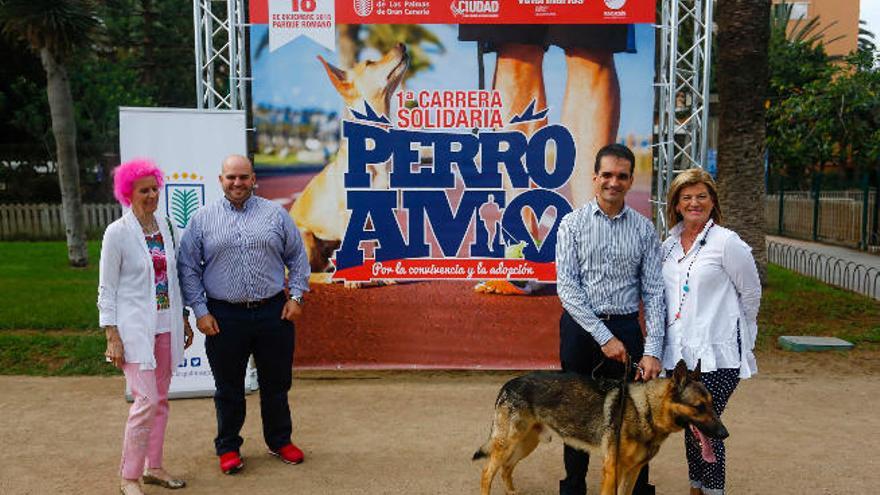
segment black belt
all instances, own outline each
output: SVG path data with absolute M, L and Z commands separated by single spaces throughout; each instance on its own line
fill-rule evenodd
M 235 302 L 217 299 L 209 298 L 210 302 L 219 303 L 243 309 L 254 309 L 274 301 L 279 298 L 283 298 L 284 292 L 282 291 L 270 297 L 263 299 L 251 301 Z
M 596 317 L 604 321 L 610 321 L 633 320 L 637 320 L 640 312 L 634 312 L 627 314 L 613 314 L 595 313 Z

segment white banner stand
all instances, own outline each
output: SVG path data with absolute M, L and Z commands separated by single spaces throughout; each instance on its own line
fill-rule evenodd
M 218 178 L 222 161 L 229 154 L 247 155 L 246 136 L 246 117 L 244 111 L 204 110 L 190 109 L 119 107 L 120 139 L 120 157 L 123 162 L 136 158 L 152 159 L 166 174 L 164 189 L 161 193 L 159 214 L 167 216 L 183 231 L 193 213 L 200 207 L 223 197 Z M 193 344 L 185 352 L 183 361 L 174 369 L 169 392 L 169 398 L 179 398 L 212 396 L 214 392 L 214 381 L 205 351 L 205 337 L 196 327 L 195 318 L 191 315 L 190 322 L 194 332 Z M 252 391 L 258 388 L 256 372 L 251 359 L 245 382 L 245 390 Z M 130 400 L 130 393 L 126 389 L 126 397 Z

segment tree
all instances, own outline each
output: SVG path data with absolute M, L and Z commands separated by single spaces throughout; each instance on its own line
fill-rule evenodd
M 814 16 L 807 19 L 800 17 L 796 19 L 792 17 L 793 5 L 784 1 L 776 5 L 771 11 L 770 21 L 771 25 L 771 37 L 781 36 L 795 43 L 804 43 L 811 47 L 820 44 L 827 45 L 844 38 L 844 34 L 830 39 L 826 37 L 826 32 L 838 22 L 832 21 L 823 27 L 819 16 Z
M 860 27 L 858 32 L 857 49 L 860 54 L 870 62 L 869 68 L 873 68 L 875 64 L 880 63 L 880 56 L 877 52 L 876 38 L 875 33 L 867 29 L 867 21 L 861 19 L 859 22 Z
M 875 33 L 867 29 L 867 21 L 862 18 L 859 22 L 860 27 L 859 27 L 857 44 L 859 51 L 873 52 L 877 50 Z
M 804 185 L 811 165 L 828 160 L 830 151 L 827 146 L 823 146 L 818 129 L 801 113 L 807 109 L 800 106 L 799 97 L 814 88 L 830 85 L 836 71 L 821 42 L 800 41 L 787 38 L 784 29 L 776 23 L 771 30 L 769 53 L 769 84 L 767 96 L 767 121 L 766 132 L 768 151 L 768 161 L 770 168 L 786 177 L 790 187 L 799 184 Z
M 112 202 L 110 171 L 119 161 L 118 106 L 152 106 L 195 107 L 196 96 L 192 83 L 194 66 L 193 51 L 192 3 L 175 0 L 102 0 L 94 3 L 96 13 L 102 24 L 101 29 L 89 44 L 88 50 L 79 50 L 64 63 L 70 80 L 76 123 L 76 149 L 80 173 L 82 199 L 86 202 Z M 46 93 L 46 76 L 39 58 L 34 56 L 29 47 L 16 38 L 0 36 L 0 52 L 5 55 L 5 64 L 0 67 L 0 181 L 21 186 L 0 191 L 0 201 L 61 203 L 55 159 L 55 145 Z
M 837 69 L 835 63 L 842 63 L 844 58 L 828 56 L 824 46 L 841 38 L 826 39 L 826 32 L 834 23 L 823 26 L 819 16 L 814 16 L 806 20 L 802 18 L 792 19 L 792 5 L 783 3 L 774 6 L 770 15 L 769 74 L 767 125 L 768 165 L 771 169 L 785 177 L 788 187 L 809 187 L 808 179 L 813 165 L 830 159 L 831 149 L 823 139 L 820 129 L 812 125 L 812 120 L 803 120 L 805 108 L 799 106 L 800 100 L 792 102 L 812 87 L 827 86 L 831 83 Z
M 720 201 L 725 213 L 725 224 L 736 232 L 751 246 L 762 280 L 766 280 L 767 259 L 764 230 L 764 209 L 765 105 L 768 83 L 768 47 L 770 35 L 770 0 L 726 0 L 718 3 L 717 17 L 718 31 L 717 81 L 719 96 L 719 108 L 718 181 Z
M 772 20 L 768 50 L 769 56 L 769 96 L 771 101 L 788 96 L 791 92 L 799 92 L 808 84 L 817 80 L 830 80 L 833 69 L 832 62 L 839 61 L 841 57 L 831 57 L 827 54 L 821 37 L 809 36 L 808 33 L 816 29 L 819 24 L 819 17 L 813 17 L 807 27 L 786 31 L 787 18 L 778 19 L 774 16 Z
M 858 50 L 848 56 L 829 57 L 823 48 L 826 42 L 821 35 L 828 28 L 820 29 L 821 22 L 817 16 L 804 24 L 792 22 L 792 29 L 787 29 L 790 19 L 790 6 L 780 6 L 771 17 L 771 33 L 769 53 L 770 86 L 768 96 L 767 139 L 770 168 L 786 178 L 787 187 L 808 188 L 813 175 L 832 164 L 836 174 L 824 177 L 840 180 L 844 187 L 854 187 L 874 165 L 876 158 L 872 150 L 880 113 L 877 82 L 873 69 L 875 54 L 872 32 L 860 28 Z
M 47 95 L 52 123 L 52 129 L 56 147 L 56 157 L 67 242 L 69 263 L 76 267 L 86 266 L 88 262 L 76 144 L 76 126 L 74 106 L 66 64 L 76 51 L 89 45 L 100 22 L 96 17 L 93 4 L 87 0 L 0 0 L 0 28 L 5 35 L 24 41 L 34 53 L 39 56 L 46 74 Z
M 176 107 L 195 107 L 197 98 L 191 81 L 194 73 L 192 2 L 176 0 L 103 0 L 98 6 L 98 15 L 106 24 L 106 36 L 102 37 L 98 55 L 99 63 L 121 64 L 128 70 L 135 71 L 139 79 L 137 87 L 139 96 L 151 98 L 157 105 Z

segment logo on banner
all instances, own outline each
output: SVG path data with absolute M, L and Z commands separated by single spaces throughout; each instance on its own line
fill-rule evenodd
M 624 6 L 626 4 L 626 0 L 604 0 L 607 8 L 612 9 L 603 11 L 603 17 L 607 19 L 622 19 L 627 18 L 628 14 L 626 10 L 621 10 Z
M 184 358 L 178 366 L 180 368 L 193 367 L 191 368 L 201 367 L 201 357 L 193 357 L 188 359 Z
M 348 167 L 344 175 L 347 208 L 351 215 L 341 244 L 335 255 L 335 280 L 366 281 L 373 279 L 501 279 L 555 281 L 555 247 L 559 221 L 573 209 L 567 199 L 557 191 L 568 182 L 574 170 L 575 144 L 569 128 L 556 124 L 546 125 L 530 136 L 510 127 L 546 119 L 549 109 L 537 109 L 535 100 L 508 120 L 502 120 L 503 103 L 498 91 L 406 91 L 397 93 L 397 125 L 389 126 L 390 118 L 376 113 L 367 103 L 364 111 L 352 110 L 353 120 L 343 120 L 342 135 L 348 146 Z M 373 188 L 371 171 L 378 166 L 387 167 L 389 188 Z M 505 181 L 521 192 L 511 199 L 505 189 Z M 412 167 L 429 162 L 431 166 Z
M 498 17 L 500 9 L 500 2 L 497 0 L 453 0 L 449 6 L 454 16 L 459 17 Z
M 185 229 L 196 210 L 205 204 L 205 189 L 203 181 L 204 177 L 194 173 L 182 172 L 184 173 L 174 173 L 166 176 L 165 191 L 166 210 L 169 216 L 178 228 Z
M 336 35 L 335 0 L 269 0 L 269 44 L 270 52 L 274 51 L 302 36 L 309 38 L 332 51 L 336 49 L 335 41 Z M 355 0 L 355 7 L 364 1 Z
M 373 7 L 373 0 L 353 0 L 354 12 L 355 10 L 356 14 L 362 17 L 367 17 L 372 13 Z

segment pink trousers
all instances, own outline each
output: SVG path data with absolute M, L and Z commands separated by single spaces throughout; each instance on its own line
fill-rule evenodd
M 170 346 L 170 332 L 156 335 L 154 349 L 156 364 L 155 370 L 140 370 L 140 363 L 127 363 L 123 365 L 123 370 L 134 400 L 130 408 L 124 436 L 122 458 L 120 470 L 122 478 L 132 480 L 139 479 L 145 468 L 162 468 L 162 455 L 169 408 L 168 393 L 172 372 Z

